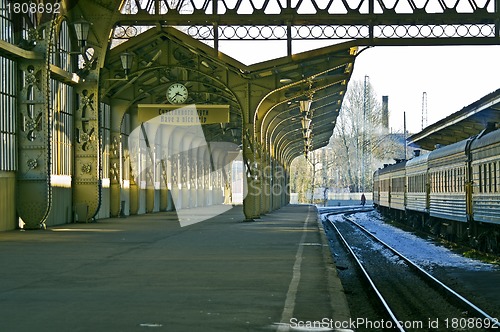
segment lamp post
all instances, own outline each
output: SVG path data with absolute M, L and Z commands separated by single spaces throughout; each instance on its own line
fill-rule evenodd
M 309 111 L 310 106 L 311 108 L 311 102 L 309 101 L 301 101 L 300 108 L 303 113 L 304 113 L 304 117 L 300 120 L 300 122 L 302 126 L 302 136 L 304 139 L 304 155 L 307 160 L 307 153 L 309 152 L 311 143 L 311 128 L 310 130 L 312 119 L 308 117 Z
M 125 74 L 125 78 L 110 78 L 105 80 L 112 81 L 125 81 L 129 80 L 128 75 L 132 66 L 132 62 L 134 57 L 134 53 L 125 52 L 121 54 L 120 55 L 120 61 Z M 226 129 L 224 128 L 221 123 L 221 127 L 224 131 Z
M 90 23 L 82 18 L 79 20 L 74 22 L 73 24 L 80 49 L 81 54 L 84 54 L 86 49 L 86 45 L 90 28 Z
M 307 99 L 309 100 L 303 100 L 299 101 L 299 107 L 301 112 L 306 114 L 305 115 L 305 116 L 309 114 L 312 101 L 313 100 Z
M 128 52 L 125 52 L 120 55 L 120 57 L 122 66 L 125 72 L 125 75 L 128 76 L 128 74 L 130 71 L 132 64 L 133 58 L 133 54 Z

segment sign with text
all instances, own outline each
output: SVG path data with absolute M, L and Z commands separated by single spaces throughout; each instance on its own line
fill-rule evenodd
M 158 120 L 158 124 L 163 124 L 179 126 L 186 126 L 221 123 L 228 123 L 230 119 L 229 112 L 229 105 L 183 105 L 161 104 L 137 104 L 139 122 L 145 122 L 154 119 Z

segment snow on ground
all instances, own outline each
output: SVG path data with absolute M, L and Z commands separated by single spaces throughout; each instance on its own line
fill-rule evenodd
M 471 270 L 484 271 L 497 269 L 493 265 L 484 263 L 479 261 L 461 256 L 444 247 L 435 244 L 428 240 L 423 239 L 413 234 L 392 226 L 383 222 L 378 212 L 373 211 L 366 213 L 358 213 L 351 216 L 352 219 L 363 226 L 383 241 L 395 249 L 427 270 L 432 270 L 434 266 L 449 267 L 457 267 Z

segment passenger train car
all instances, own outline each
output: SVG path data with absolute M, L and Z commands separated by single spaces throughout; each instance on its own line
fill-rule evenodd
M 425 155 L 384 167 L 374 173 L 373 195 L 374 205 L 381 211 L 401 220 L 405 220 L 417 228 L 424 228 L 453 240 L 465 241 L 477 248 L 486 251 L 500 252 L 500 129 L 485 134 L 483 133 L 465 140 L 439 148 Z

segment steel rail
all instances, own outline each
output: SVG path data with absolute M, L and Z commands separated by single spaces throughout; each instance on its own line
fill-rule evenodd
M 371 288 L 375 293 L 378 299 L 396 327 L 399 331 L 404 332 L 405 331 L 400 322 L 388 304 L 370 276 L 357 256 L 347 241 L 343 236 L 334 223 L 327 219 L 330 224 L 334 229 L 341 240 L 343 244 L 346 248 L 351 254 L 353 258 L 362 272 L 365 278 L 368 282 Z M 339 211 L 334 213 L 327 213 L 327 217 L 334 214 L 339 214 L 346 213 L 346 211 L 340 211 L 343 209 L 339 209 Z
M 348 217 L 344 216 L 343 218 L 351 223 L 356 226 L 366 234 L 377 242 L 381 244 L 404 261 L 411 267 L 418 271 L 421 275 L 430 280 L 448 293 L 457 299 L 463 304 L 474 311 L 478 315 L 489 320 L 495 328 L 500 328 L 500 323 L 498 319 L 494 318 L 481 309 L 463 296 L 458 293 L 438 279 L 430 274 L 418 265 L 383 241 L 374 235 L 368 230 Z M 333 222 L 329 221 L 332 226 L 336 227 Z

